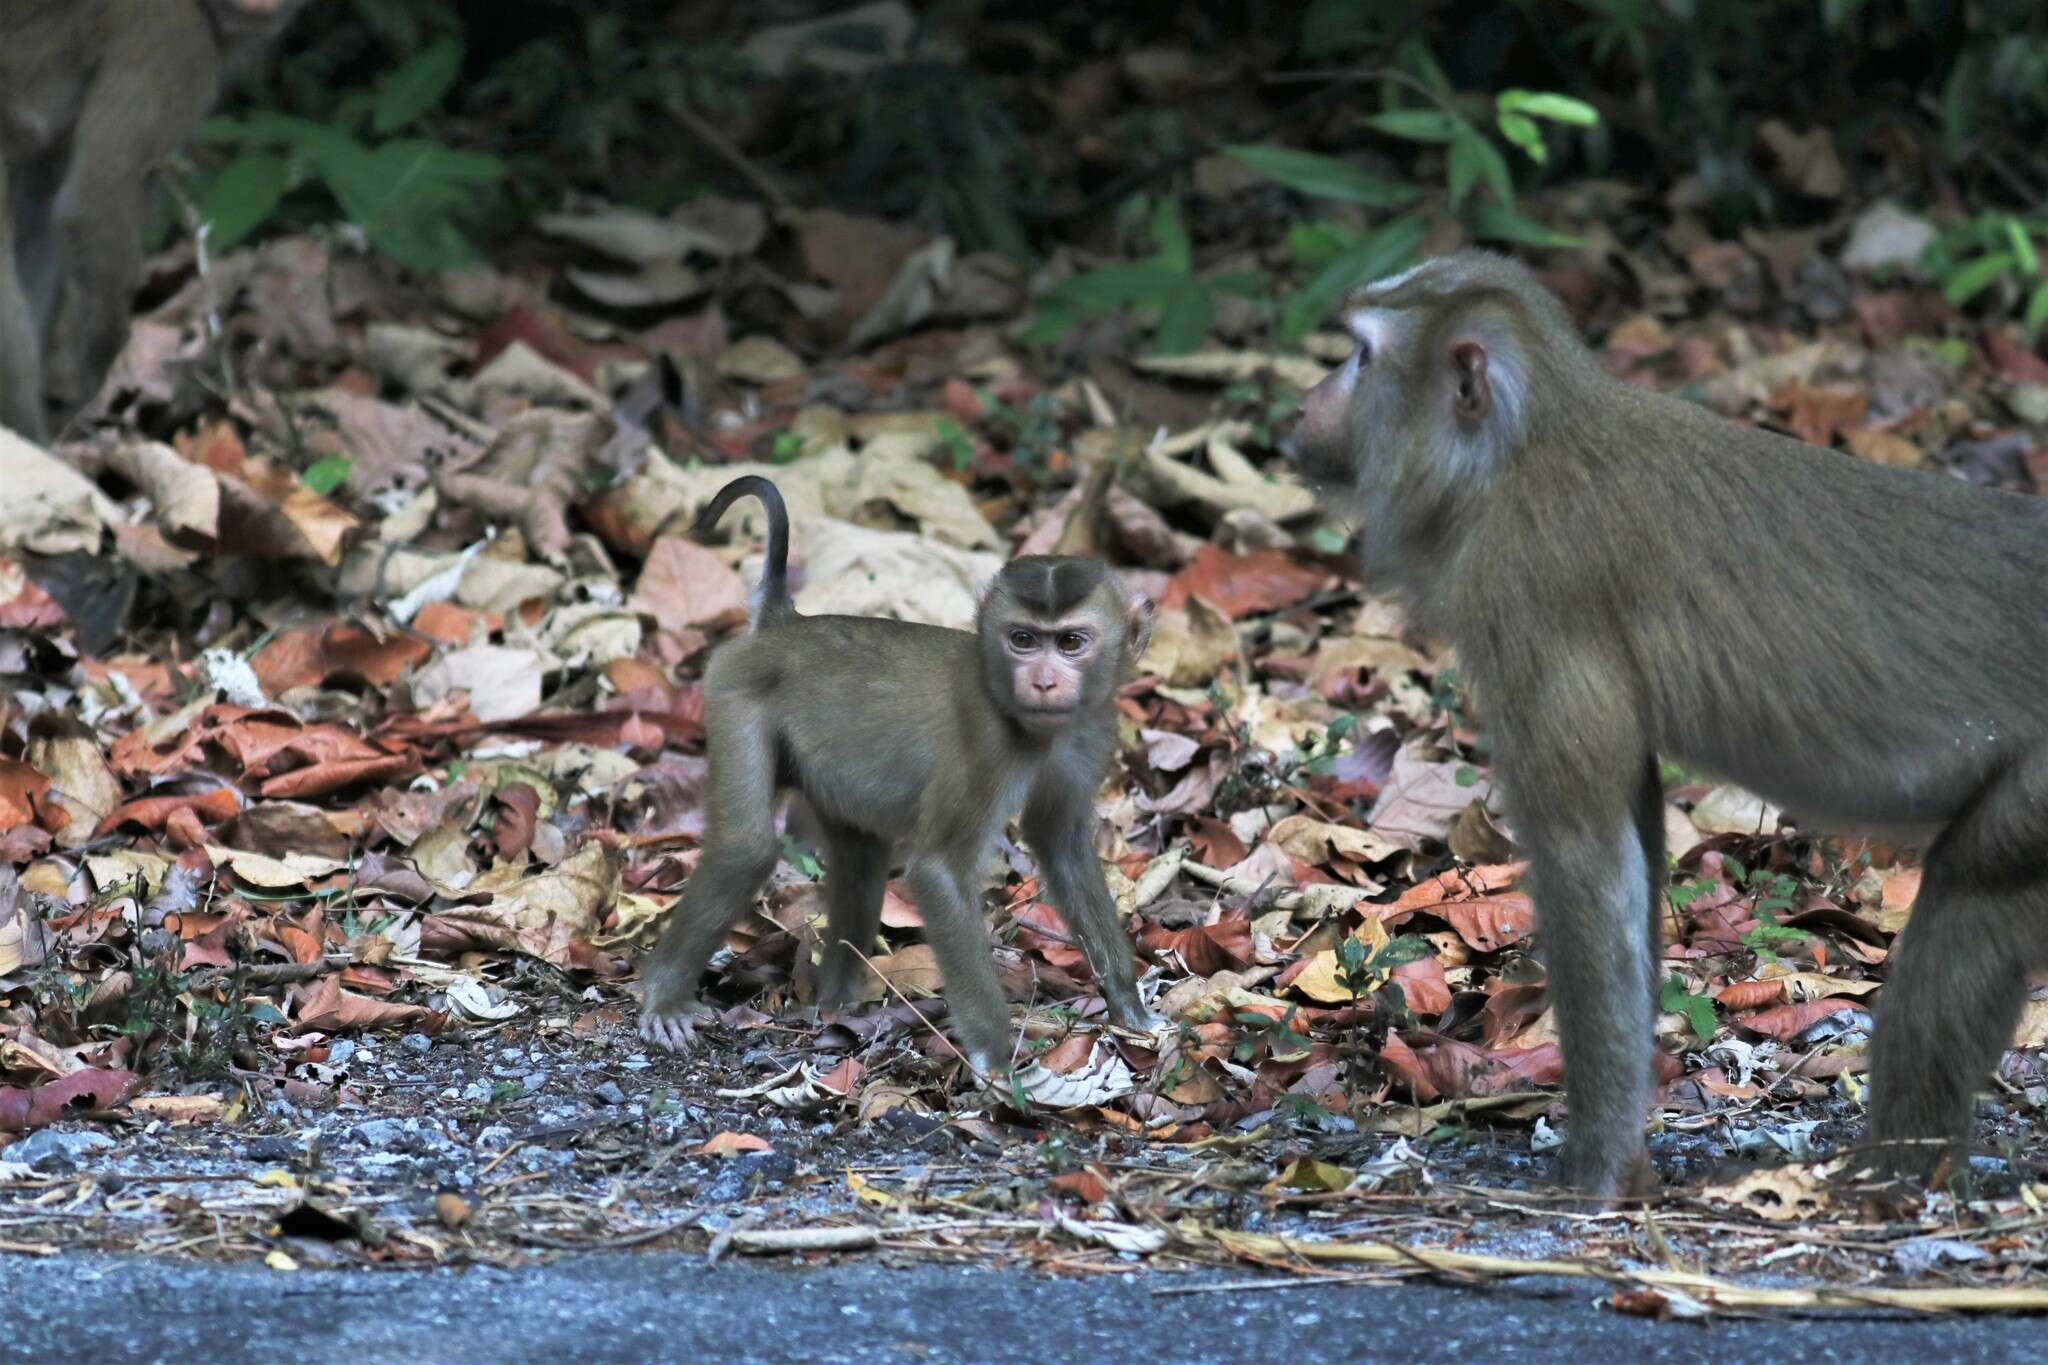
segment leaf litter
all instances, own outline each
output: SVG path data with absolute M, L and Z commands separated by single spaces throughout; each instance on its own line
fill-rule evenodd
M 1302 384 L 1314 367 L 1247 349 L 1131 366 L 1119 393 L 1043 374 L 1004 334 L 1015 293 L 969 297 L 950 241 L 846 213 L 764 216 L 714 199 L 673 220 L 602 208 L 542 220 L 560 253 L 402 291 L 376 261 L 296 237 L 233 253 L 141 326 L 91 424 L 50 452 L 0 434 L 15 492 L 0 521 L 0 1121 L 0 1246 L 25 1253 L 86 1244 L 305 1265 L 509 1262 L 539 1251 L 662 1241 L 803 1257 L 868 1248 L 1097 1270 L 1242 1261 L 1305 1273 L 1596 1276 L 1622 1311 L 2048 1307 L 2024 1282 L 2048 1248 L 2039 1165 L 1990 1157 L 1978 1196 L 1882 1204 L 1849 1181 L 1861 1116 L 1868 1010 L 1918 877 L 1893 849 L 1802 839 L 1754 796 L 1675 772 L 1656 1156 L 1672 1193 L 1649 1211 L 1571 1212 L 1543 1180 L 1561 1075 L 1526 892 L 1453 664 L 1350 580 L 1304 490 L 1225 386 Z M 724 943 L 703 1050 L 681 1060 L 639 1046 L 632 958 L 689 872 L 703 827 L 701 666 L 710 647 L 743 624 L 759 523 L 740 511 L 722 545 L 686 536 L 710 492 L 741 471 L 774 476 L 792 505 L 798 606 L 966 625 L 977 584 L 1019 547 L 1105 555 L 1162 607 L 1141 677 L 1118 696 L 1122 754 L 1098 801 L 1109 876 L 1169 1031 L 1139 1038 L 1108 1028 L 1085 963 L 1022 849 L 1005 844 L 987 880 L 993 953 L 1022 1030 L 1015 1080 L 985 1091 L 933 1029 L 945 1010 L 915 908 L 892 889 L 867 1005 L 810 1017 L 822 915 L 815 853 L 794 824 L 772 884 Z M 1699 383 L 1711 405 L 1895 463 L 1921 460 L 1975 389 L 1900 409 L 1874 322 L 1756 354 L 1717 349 L 1727 318 L 1593 317 L 1618 372 Z M 192 327 L 203 296 L 240 318 L 242 387 L 226 402 L 179 382 L 162 330 Z M 1999 1069 L 1992 1133 L 2021 1140 L 2048 1099 L 2040 1001 Z M 782 314 L 735 335 L 739 282 L 776 245 Z M 1764 288 L 1752 259 L 1687 260 L 1709 292 Z M 355 313 L 290 315 L 281 297 L 352 298 Z M 653 302 L 678 316 L 646 331 L 624 320 Z M 1995 480 L 2028 478 L 2024 461 L 1964 468 Z

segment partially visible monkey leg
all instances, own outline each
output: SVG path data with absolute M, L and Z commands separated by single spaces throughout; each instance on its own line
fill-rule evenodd
M 2002 772 L 1940 836 L 1926 853 L 1922 883 L 1880 1001 L 1872 1044 L 1871 1136 L 1882 1169 L 1909 1178 L 1926 1180 L 1945 1156 L 1958 1156 L 1970 1133 L 1973 1100 L 2010 1041 L 2025 1000 L 2027 975 L 2048 961 L 2048 795 L 2048 755 L 2032 755 Z
M 826 941 L 818 989 L 819 1004 L 826 1009 L 842 1006 L 860 997 L 868 969 L 861 955 L 872 952 L 879 926 L 890 855 L 888 844 L 849 827 L 822 821 L 826 850 L 825 889 L 828 907 Z
M 4 160 L 0 158 L 0 424 L 36 442 L 44 438 L 40 327 L 18 270 L 17 247 L 10 209 L 9 172 Z
M 707 711 L 708 801 L 709 826 L 701 855 L 652 952 L 640 966 L 645 989 L 640 1031 L 647 1040 L 675 1051 L 690 1045 L 696 1018 L 709 1011 L 698 999 L 699 979 L 725 931 L 747 907 L 775 867 L 779 850 L 774 824 L 775 753 L 772 721 L 758 704 L 728 695 L 717 697 Z
M 1584 810 L 1519 813 L 1517 834 L 1530 851 L 1538 934 L 1547 973 L 1547 997 L 1556 1014 L 1563 1051 L 1570 1123 L 1564 1160 L 1566 1180 L 1598 1198 L 1644 1193 L 1656 1186 L 1644 1143 L 1645 1116 L 1653 1093 L 1655 953 L 1647 851 L 1636 820 L 1619 804 L 1597 816 Z
M 1670 883 L 1664 820 L 1665 801 L 1659 761 L 1654 754 L 1645 760 L 1644 772 L 1637 789 L 1634 812 L 1635 828 L 1642 850 L 1647 880 L 1649 983 L 1653 1007 L 1663 978 L 1662 948 Z
M 1116 913 L 1115 904 L 1093 846 L 1091 813 L 1084 798 L 1079 811 L 1064 801 L 1033 799 L 1024 812 L 1022 828 L 1044 877 L 1050 900 L 1077 935 L 1114 1023 L 1140 1033 L 1165 1028 L 1166 1021 L 1142 1003 L 1134 980 L 1132 944 Z
M 141 269 L 142 240 L 153 168 L 175 149 L 213 101 L 218 89 L 219 61 L 207 21 L 197 6 L 163 5 L 149 8 L 149 23 L 130 23 L 116 30 L 73 129 L 67 169 L 53 205 L 53 229 L 62 247 L 45 352 L 45 385 L 62 421 L 94 398 L 126 340 Z
M 987 927 L 969 892 L 980 847 L 978 843 L 953 850 L 914 855 L 905 878 L 924 923 L 926 936 L 936 958 L 949 1004 L 955 1032 L 968 1061 L 985 1075 L 1007 1068 L 1010 1058 L 1009 1015 L 995 968 Z

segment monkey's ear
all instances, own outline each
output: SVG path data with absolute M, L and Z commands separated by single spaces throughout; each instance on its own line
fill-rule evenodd
M 1483 420 L 1491 410 L 1493 402 L 1492 387 L 1489 376 L 1489 359 L 1486 347 L 1477 340 L 1467 338 L 1454 342 L 1450 349 L 1451 365 L 1455 381 L 1454 410 L 1461 420 L 1472 422 Z
M 1127 632 L 1126 647 L 1132 660 L 1144 653 L 1149 644 L 1156 616 L 1155 603 L 1145 593 L 1132 594 L 1127 614 Z

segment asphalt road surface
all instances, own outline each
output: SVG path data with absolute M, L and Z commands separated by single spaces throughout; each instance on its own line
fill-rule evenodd
M 2048 1362 L 2048 1322 L 2017 1317 L 1892 1320 L 1825 1318 L 1659 1323 L 1597 1308 L 1602 1289 L 1590 1281 L 1511 1282 L 1474 1290 L 1427 1284 L 1308 1286 L 1159 1295 L 1154 1288 L 1204 1283 L 1241 1287 L 1244 1275 L 1051 1278 L 920 1262 L 896 1269 L 869 1260 L 801 1270 L 749 1260 L 708 1267 L 701 1256 L 667 1253 L 583 1255 L 520 1270 L 280 1271 L 96 1254 L 6 1258 L 0 1269 L 0 1362 L 291 1362 L 295 1365 L 457 1365 L 541 1361 L 807 1362 L 1233 1362 L 1574 1362 L 1887 1361 Z

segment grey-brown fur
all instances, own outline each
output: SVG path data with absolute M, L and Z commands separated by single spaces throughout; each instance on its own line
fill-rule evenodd
M 182 142 L 217 97 L 225 70 L 278 33 L 304 0 L 7 0 L 0 4 L 0 424 L 36 440 L 94 397 L 125 340 L 140 264 L 150 171 Z
M 818 998 L 829 1007 L 858 997 L 877 929 L 885 878 L 896 849 L 906 854 L 905 878 L 940 966 L 956 1033 L 969 1060 L 986 1073 L 1009 1061 L 1008 1019 L 979 908 L 978 861 L 1010 818 L 1018 815 L 1053 902 L 1078 936 L 1116 1023 L 1138 1029 L 1157 1024 L 1137 993 L 1130 949 L 1093 847 L 1093 797 L 1115 752 L 1113 690 L 1142 647 L 1145 618 L 1111 574 L 1077 561 L 1020 561 L 1000 574 L 984 599 L 976 633 L 880 619 L 763 612 L 761 629 L 719 647 L 704 675 L 710 773 L 703 854 L 644 969 L 643 1033 L 668 1047 L 686 1046 L 698 1003 L 698 980 L 729 924 L 747 907 L 778 859 L 773 806 L 778 790 L 797 790 L 822 828 L 826 845 L 828 930 Z M 989 663 L 1011 630 L 1063 630 L 1092 631 L 1088 651 L 1068 661 L 1087 677 L 1076 708 L 1051 715 L 1024 711 Z M 1028 597 L 1052 582 L 1067 608 L 1051 613 L 1034 609 L 1012 592 L 1020 581 Z M 1064 585 L 1093 577 L 1093 589 L 1073 600 Z
M 1518 836 L 1532 857 L 1539 923 L 1563 1040 L 1571 1118 L 1568 1173 L 1590 1191 L 1609 1195 L 1644 1183 L 1643 1116 L 1650 1095 L 1657 938 L 1635 916 L 1656 920 L 1666 884 L 1655 754 L 1719 772 L 1826 826 L 1926 833 L 1924 885 L 1879 1007 L 1873 1054 L 1872 1136 L 1889 1168 L 1925 1176 L 1968 1130 L 1972 1097 L 2013 1032 L 2029 972 L 2048 964 L 2048 503 L 1885 467 L 1718 418 L 1691 403 L 1612 381 L 1581 343 L 1560 305 L 1521 267 L 1495 257 L 1461 254 L 1359 304 L 1414 346 L 1364 365 L 1350 394 L 1306 402 L 1304 458 L 1319 478 L 1357 493 L 1369 571 L 1408 598 L 1420 623 L 1454 641 L 1490 731 Z M 1448 420 L 1444 347 L 1482 331 L 1522 384 L 1479 423 Z M 1647 888 L 1617 871 L 1640 861 Z

